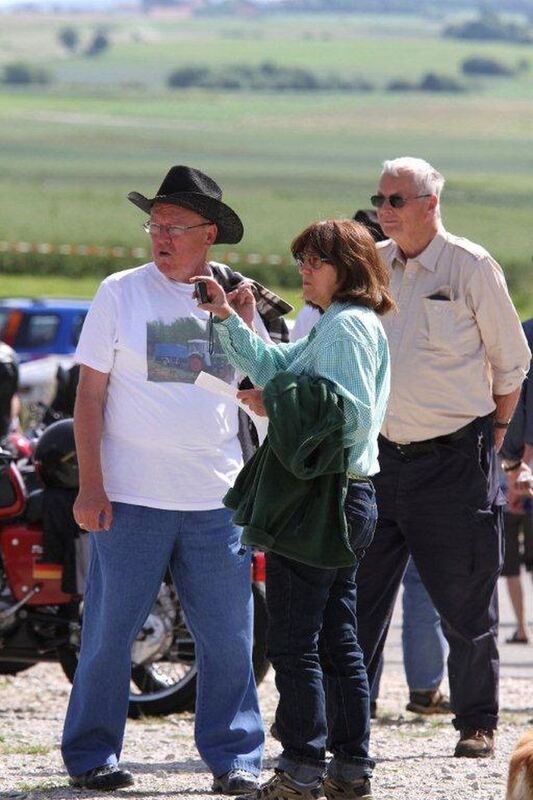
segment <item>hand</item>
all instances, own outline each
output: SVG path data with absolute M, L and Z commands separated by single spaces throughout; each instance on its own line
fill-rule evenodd
M 263 404 L 262 395 L 262 389 L 252 388 L 254 389 L 240 390 L 237 393 L 237 398 L 240 400 L 256 414 L 259 416 L 267 417 L 267 413 Z
M 95 490 L 80 490 L 73 507 L 73 513 L 75 521 L 82 530 L 95 531 L 109 530 L 112 522 L 112 509 L 111 504 L 103 488 Z
M 515 472 L 514 471 L 508 474 L 509 483 L 512 481 L 512 490 L 523 497 L 533 497 L 533 474 L 530 467 L 526 464 L 522 462 Z
M 208 303 L 199 304 L 199 308 L 209 312 L 220 319 L 225 321 L 232 312 L 225 292 L 218 282 L 209 276 L 202 275 L 200 276 L 195 276 L 189 279 L 189 283 L 195 283 L 201 281 L 206 284 L 209 301 Z
M 253 329 L 253 325 L 256 309 L 256 303 L 254 294 L 250 283 L 243 281 L 238 287 L 227 295 L 227 299 L 234 311 L 240 316 L 247 326 Z
M 507 496 L 506 511 L 511 514 L 515 514 L 516 515 L 524 513 L 524 495 L 520 494 L 510 487 L 507 492 Z

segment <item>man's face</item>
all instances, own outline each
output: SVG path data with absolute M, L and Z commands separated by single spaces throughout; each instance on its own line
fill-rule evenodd
M 150 222 L 162 226 L 166 226 L 159 231 L 151 234 L 153 260 L 160 271 L 165 275 L 175 280 L 185 282 L 204 266 L 208 249 L 214 242 L 217 232 L 217 227 L 192 210 L 171 204 L 156 203 L 152 209 Z M 184 231 L 179 235 L 168 230 L 168 226 L 197 226 Z
M 380 180 L 377 193 L 387 197 L 398 195 L 409 201 L 401 208 L 393 208 L 387 199 L 377 211 L 378 220 L 385 234 L 399 244 L 417 240 L 424 235 L 425 229 L 433 225 L 433 215 L 430 210 L 435 204 L 435 197 L 422 197 L 415 199 L 419 195 L 427 193 L 418 188 L 412 175 L 401 172 L 399 176 L 383 175 Z

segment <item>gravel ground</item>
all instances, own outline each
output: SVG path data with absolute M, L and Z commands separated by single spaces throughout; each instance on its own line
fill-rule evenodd
M 522 670 L 517 677 L 503 675 L 501 691 L 502 720 L 497 739 L 497 756 L 488 760 L 456 760 L 452 756 L 457 735 L 446 717 L 424 719 L 405 712 L 406 692 L 403 673 L 394 662 L 386 668 L 380 700 L 379 717 L 372 727 L 372 750 L 377 763 L 373 785 L 376 800 L 503 800 L 505 794 L 506 766 L 514 744 L 525 728 L 533 725 L 533 669 Z M 81 798 L 85 800 L 102 795 L 68 788 L 59 750 L 62 723 L 70 687 L 59 666 L 47 664 L 37 666 L 17 676 L 0 679 L 0 751 L 2 758 L 0 777 L 0 798 Z M 122 763 L 135 774 L 136 785 L 115 794 L 123 797 L 174 798 L 193 796 L 199 800 L 210 797 L 210 775 L 196 753 L 193 740 L 193 719 L 190 713 L 128 722 Z M 261 705 L 267 727 L 272 723 L 277 697 L 271 670 L 260 688 Z M 264 776 L 269 776 L 280 745 L 268 736 L 266 746 Z M 527 646 L 531 653 L 527 660 L 531 665 L 533 646 Z

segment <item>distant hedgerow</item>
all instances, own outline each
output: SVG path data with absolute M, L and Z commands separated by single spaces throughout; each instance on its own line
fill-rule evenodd
M 170 88 L 201 88 L 228 91 L 250 90 L 255 91 L 292 91 L 303 92 L 326 91 L 371 91 L 375 88 L 372 83 L 359 77 L 334 74 L 318 74 L 308 69 L 300 67 L 285 67 L 269 61 L 257 65 L 242 65 L 236 64 L 214 69 L 204 65 L 191 65 L 174 70 L 168 77 L 167 84 Z
M 52 76 L 48 71 L 41 67 L 23 62 L 12 62 L 4 65 L 1 80 L 4 83 L 10 85 L 49 84 L 52 80 Z
M 433 73 L 427 73 L 417 82 L 413 82 L 402 79 L 396 79 L 389 82 L 386 87 L 388 91 L 399 92 L 415 91 L 430 92 L 441 92 L 458 93 L 466 91 L 466 87 L 462 83 L 452 76 L 440 75 Z
M 463 61 L 461 65 L 461 69 L 464 74 L 473 75 L 502 76 L 513 76 L 516 70 L 507 66 L 495 58 L 482 56 L 473 56 Z

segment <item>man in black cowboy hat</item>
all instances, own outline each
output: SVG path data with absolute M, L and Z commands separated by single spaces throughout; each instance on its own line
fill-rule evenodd
M 188 624 L 195 638 L 198 681 L 195 728 L 197 748 L 214 775 L 213 791 L 236 795 L 256 788 L 264 739 L 252 667 L 252 607 L 249 551 L 240 546 L 240 533 L 221 501 L 242 466 L 236 406 L 194 385 L 200 369 L 232 383 L 235 374 L 211 335 L 208 314 L 199 308 L 189 277 L 209 274 L 231 289 L 243 278 L 226 267 L 208 260 L 208 251 L 214 243 L 237 244 L 244 232 L 238 215 L 222 201 L 221 189 L 208 175 L 184 165 L 171 168 L 155 197 L 149 199 L 134 191 L 127 198 L 150 216 L 143 226 L 151 238 L 153 262 L 109 276 L 100 286 L 86 318 L 76 355 L 81 367 L 75 414 L 75 428 L 80 470 L 80 491 L 73 511 L 80 527 L 90 531 L 92 553 L 85 604 L 81 653 L 64 728 L 63 755 L 73 785 L 103 791 L 132 784 L 132 774 L 118 767 L 127 713 L 132 643 L 150 612 L 167 568 L 171 571 Z M 261 287 L 266 321 L 284 339 L 280 314 L 291 308 Z M 255 323 L 266 332 L 261 317 Z

